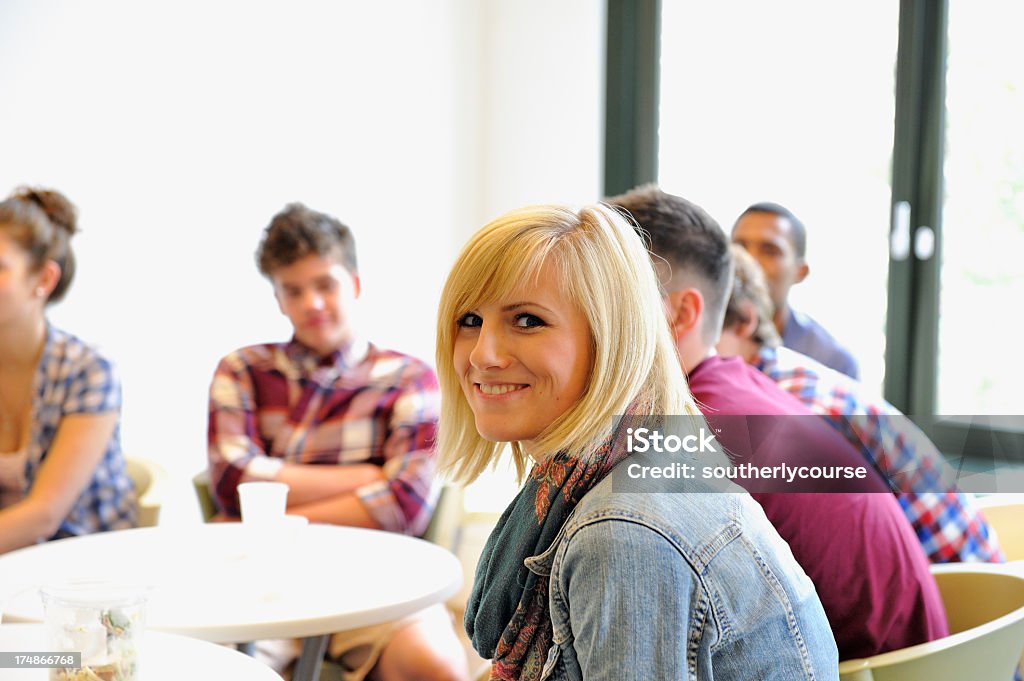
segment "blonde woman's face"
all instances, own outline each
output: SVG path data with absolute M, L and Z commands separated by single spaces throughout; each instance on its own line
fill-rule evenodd
M 558 285 L 557 273 L 552 265 L 546 263 L 541 269 L 536 286 L 521 286 L 505 299 L 487 302 L 465 313 L 457 321 L 453 361 L 464 393 L 474 414 L 478 431 L 485 439 L 502 442 L 519 441 L 527 453 L 532 453 L 533 440 L 580 399 L 586 388 L 593 361 L 590 329 L 584 314 Z

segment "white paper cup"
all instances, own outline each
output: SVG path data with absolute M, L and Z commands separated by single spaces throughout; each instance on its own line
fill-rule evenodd
M 279 482 L 249 482 L 238 485 L 238 490 L 242 520 L 246 524 L 270 524 L 280 522 L 285 516 L 288 488 L 287 484 Z

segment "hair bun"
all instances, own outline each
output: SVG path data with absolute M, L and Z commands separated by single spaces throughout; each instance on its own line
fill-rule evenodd
M 32 202 L 42 209 L 50 221 L 55 225 L 65 230 L 69 236 L 75 234 L 77 230 L 77 212 L 75 207 L 60 191 L 40 188 L 20 187 L 12 194 L 11 198 L 19 199 Z

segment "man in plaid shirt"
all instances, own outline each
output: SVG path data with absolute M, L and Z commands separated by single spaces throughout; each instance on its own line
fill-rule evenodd
M 289 342 L 247 346 L 228 355 L 218 364 L 210 391 L 208 447 L 211 488 L 223 515 L 239 515 L 237 487 L 240 482 L 274 480 L 288 484 L 288 511 L 316 522 L 365 527 L 418 535 L 427 527 L 436 498 L 434 442 L 439 406 L 438 383 L 433 369 L 417 359 L 377 347 L 360 337 L 353 318 L 360 289 L 354 240 L 350 230 L 335 218 L 292 203 L 271 220 L 257 253 L 259 269 L 271 282 L 281 311 L 290 320 L 295 334 Z M 467 679 L 465 658 L 446 610 L 436 606 L 404 620 L 333 636 L 328 651 L 343 667 L 347 681 L 370 677 L 380 679 Z
M 736 267 L 734 285 L 727 307 L 722 335 L 717 347 L 719 354 L 726 357 L 740 355 L 840 431 L 893 486 L 899 503 L 912 525 L 927 555 L 933 563 L 967 561 L 1001 562 L 1003 558 L 994 534 L 968 496 L 957 489 L 952 471 L 932 442 L 904 415 L 880 397 L 872 397 L 862 384 L 780 344 L 778 333 L 772 323 L 771 303 L 761 270 L 756 261 L 738 245 L 731 248 Z

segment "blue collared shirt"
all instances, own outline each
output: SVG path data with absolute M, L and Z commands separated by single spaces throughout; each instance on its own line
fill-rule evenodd
M 812 358 L 824 365 L 859 381 L 859 366 L 851 352 L 844 347 L 814 319 L 805 314 L 790 308 L 782 333 L 782 341 L 783 345 Z

